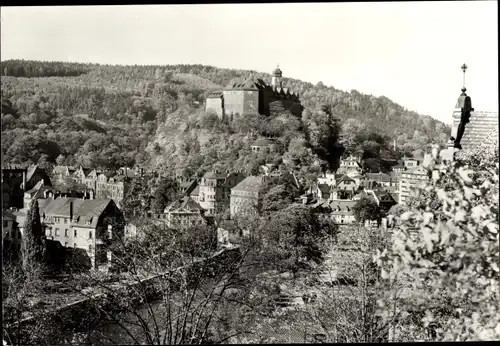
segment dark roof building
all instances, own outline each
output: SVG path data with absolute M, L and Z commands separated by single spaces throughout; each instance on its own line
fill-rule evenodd
M 267 84 L 264 80 L 255 78 L 251 76 L 244 80 L 232 81 L 222 90 L 215 91 L 209 94 L 206 100 L 205 111 L 216 113 L 221 120 L 234 120 L 234 115 L 257 114 L 268 115 L 275 110 L 288 110 L 293 114 L 297 116 L 301 114 L 303 107 L 301 106 L 298 93 L 292 91 L 288 88 L 283 87 L 282 82 L 282 72 L 279 68 L 273 71 L 271 85 Z

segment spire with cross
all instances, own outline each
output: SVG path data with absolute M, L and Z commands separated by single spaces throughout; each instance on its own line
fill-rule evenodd
M 464 63 L 461 67 L 461 68 L 463 72 L 463 83 L 462 92 L 464 92 L 464 94 L 466 90 L 465 85 L 465 73 L 468 68 L 468 66 Z

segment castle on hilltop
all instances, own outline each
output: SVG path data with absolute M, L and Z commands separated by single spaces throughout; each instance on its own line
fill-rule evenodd
M 213 92 L 207 96 L 205 110 L 207 112 L 215 113 L 222 121 L 233 120 L 234 116 L 249 114 L 257 114 L 266 115 L 279 113 L 281 111 L 287 110 L 297 116 L 301 115 L 303 108 L 300 101 L 298 92 L 292 91 L 288 88 L 284 88 L 282 84 L 282 71 L 277 67 L 273 72 L 271 85 L 269 85 L 261 79 L 254 79 L 252 76 L 243 82 L 236 82 L 230 83 L 227 87 L 222 90 Z

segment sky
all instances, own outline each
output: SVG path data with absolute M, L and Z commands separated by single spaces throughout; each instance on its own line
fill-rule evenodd
M 204 64 L 219 67 L 271 72 L 278 63 L 285 76 L 313 83 L 320 81 L 341 90 L 355 89 L 361 93 L 387 97 L 410 110 L 429 115 L 448 124 L 452 122 L 452 112 L 462 86 L 463 74 L 460 67 L 465 62 L 468 66 L 465 84 L 475 110 L 498 111 L 498 1 L 419 2 L 328 3 L 173 5 L 23 7 L 1 7 L 1 59 L 51 60 L 111 64 Z

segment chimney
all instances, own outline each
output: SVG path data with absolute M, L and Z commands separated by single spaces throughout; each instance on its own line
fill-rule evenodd
M 69 206 L 70 222 L 73 220 L 73 201 L 70 201 Z

